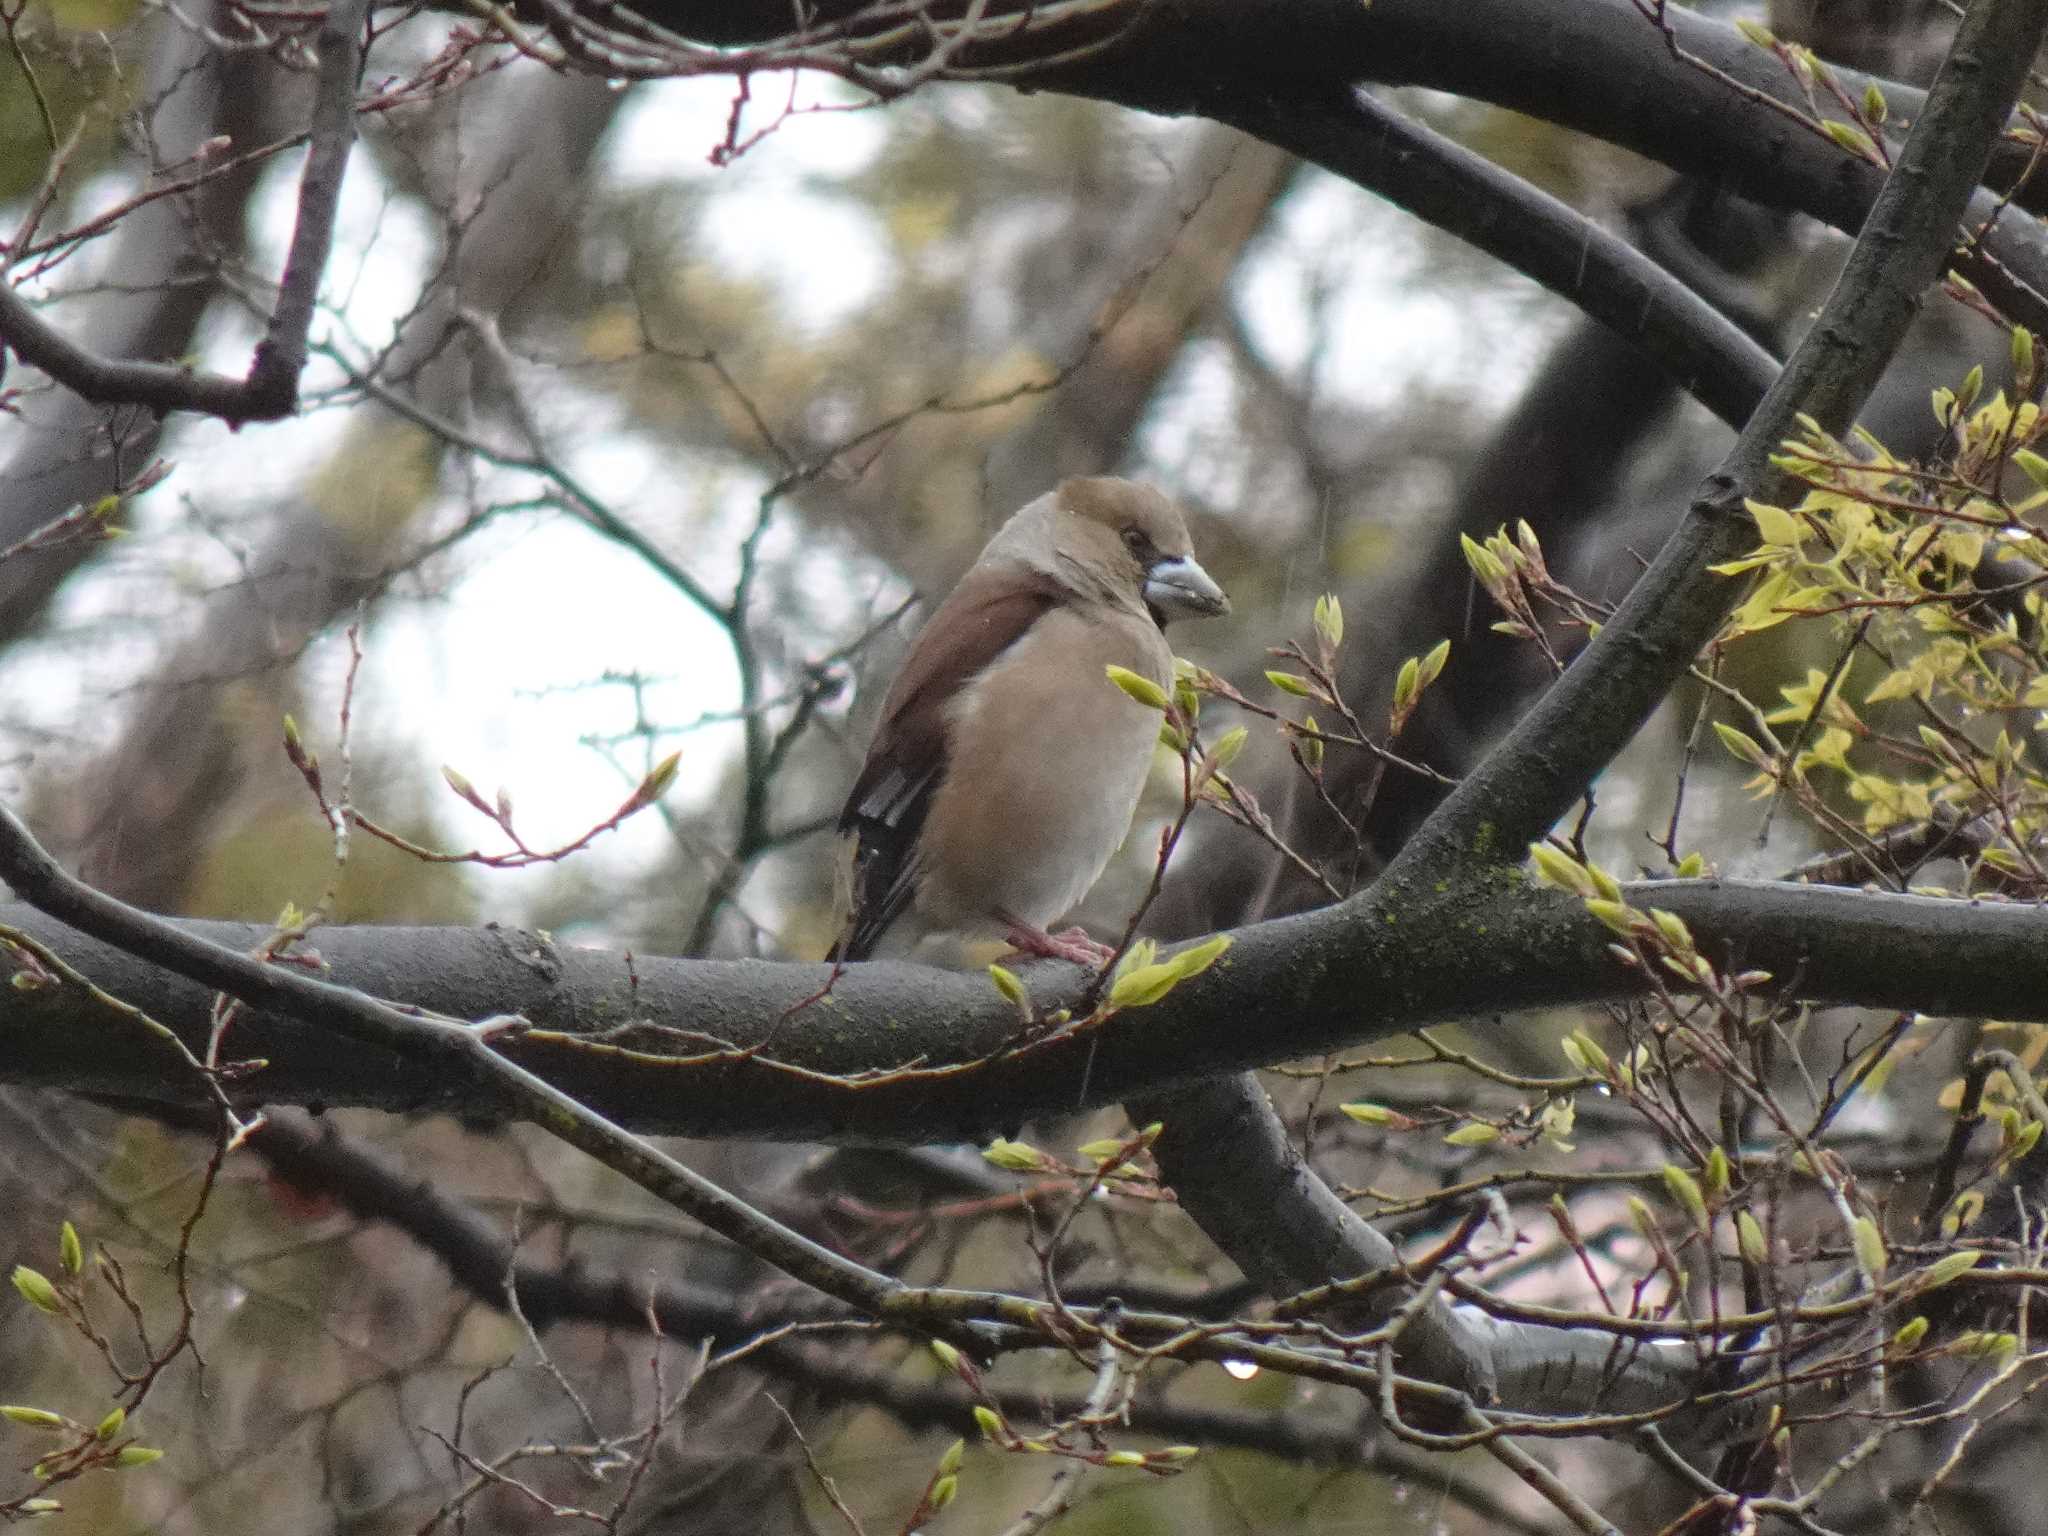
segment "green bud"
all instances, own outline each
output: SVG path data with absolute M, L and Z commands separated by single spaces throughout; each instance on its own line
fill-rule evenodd
M 1240 725 L 1230 729 L 1219 739 L 1209 755 L 1208 771 L 1215 772 L 1226 768 L 1238 757 L 1248 740 L 1248 728 Z
M 1110 664 L 1104 669 L 1108 678 L 1117 688 L 1135 701 L 1150 708 L 1164 711 L 1169 705 L 1168 695 L 1160 685 L 1151 679 L 1119 665 Z
M 1126 1450 L 1110 1451 L 1104 1458 L 1104 1465 L 1118 1467 L 1135 1467 L 1145 1465 L 1147 1459 L 1142 1453 Z
M 1770 760 L 1763 748 L 1752 738 L 1742 731 L 1723 722 L 1715 721 L 1714 729 L 1723 746 L 1734 755 L 1757 767 L 1769 767 Z
M 1003 1434 L 1003 1427 L 1001 1418 L 994 1410 L 982 1404 L 975 1404 L 972 1410 L 973 1417 L 984 1438 L 993 1441 L 999 1441 Z
M 1736 1222 L 1739 1249 L 1743 1257 L 1752 1264 L 1761 1266 L 1767 1263 L 1768 1250 L 1764 1234 L 1759 1224 L 1751 1213 L 1745 1210 L 1737 1213 Z
M 664 757 L 647 775 L 634 798 L 644 805 L 660 799 L 674 783 L 679 771 L 680 751 Z M 510 801 L 501 790 L 500 800 L 501 814 L 510 817 Z
M 1007 1001 L 1020 1008 L 1028 1009 L 1030 1005 L 1028 992 L 1020 978 L 1013 972 L 998 964 L 988 965 L 988 973 L 996 989 Z
M 1649 916 L 1665 942 L 1675 953 L 1690 954 L 1695 951 L 1695 943 L 1688 927 L 1678 915 L 1663 909 L 1651 908 Z
M 964 1439 L 955 1439 L 942 1456 L 937 1471 L 940 1477 L 950 1476 L 959 1470 L 964 1454 Z
M 1340 1104 L 1340 1111 L 1358 1123 L 1373 1125 L 1386 1125 L 1394 1120 L 1396 1112 L 1384 1106 L 1368 1102 L 1355 1102 Z
M 1852 1238 L 1856 1254 L 1862 1267 L 1873 1277 L 1882 1276 L 1888 1264 L 1888 1254 L 1881 1235 L 1875 1223 L 1869 1217 L 1857 1217 L 1852 1224 Z
M 1546 842 L 1536 842 L 1529 845 L 1530 856 L 1540 878 L 1546 883 L 1583 897 L 1593 896 L 1597 889 L 1590 873 L 1576 858 Z
M 1320 767 L 1324 757 L 1325 743 L 1320 736 L 1320 728 L 1314 715 L 1310 713 L 1305 715 L 1303 723 L 1305 734 L 1299 738 L 1298 747 L 1302 762 L 1312 770 Z
M 1492 589 L 1506 580 L 1507 572 L 1501 561 L 1485 547 L 1461 532 L 1460 539 L 1461 549 L 1474 576 L 1482 586 Z
M 945 1340 L 933 1339 L 927 1342 L 930 1350 L 947 1370 L 958 1370 L 961 1358 L 957 1348 Z
M 111 1440 L 121 1429 L 125 1423 L 125 1408 L 116 1405 L 97 1425 L 94 1432 L 97 1439 L 103 1442 Z
M 1599 898 L 1588 898 L 1584 904 L 1587 912 L 1615 932 L 1625 936 L 1631 934 L 1634 912 L 1622 902 Z
M 1647 1203 L 1638 1196 L 1631 1195 L 1626 1198 L 1626 1203 L 1635 1224 L 1645 1237 L 1654 1239 L 1661 1233 L 1653 1213 Z
M 1399 669 L 1393 695 L 1392 712 L 1397 719 L 1407 713 L 1417 699 L 1420 686 L 1420 658 L 1410 657 L 1404 661 Z
M 1718 1201 L 1726 1196 L 1731 1187 L 1731 1168 L 1726 1153 L 1719 1145 L 1715 1145 L 1710 1150 L 1704 1166 L 1706 1192 L 1710 1200 Z
M 60 1261 L 67 1274 L 76 1275 L 82 1271 L 84 1259 L 81 1241 L 73 1224 L 67 1219 L 60 1225 Z
M 1043 1159 L 1038 1150 L 1024 1143 L 998 1138 L 982 1150 L 983 1158 L 997 1167 L 1016 1172 L 1037 1172 L 1043 1167 Z
M 1959 1250 L 1937 1260 L 1922 1273 L 1922 1288 L 1930 1290 L 1944 1286 L 1975 1267 L 1984 1257 L 1982 1252 L 1974 1250 Z
M 64 1426 L 66 1420 L 60 1415 L 50 1411 L 31 1407 L 12 1405 L 0 1405 L 0 1416 L 12 1422 L 26 1426 L 44 1428 L 56 1428 Z
M 1329 649 L 1334 650 L 1341 644 L 1344 632 L 1344 619 L 1340 601 L 1335 594 L 1326 594 L 1317 598 L 1314 606 L 1313 621 L 1319 637 Z
M 1169 962 L 1137 966 L 1122 970 L 1111 987 L 1107 1001 L 1112 1009 L 1124 1009 L 1148 1006 L 1159 1001 L 1168 994 L 1181 978 L 1174 965 Z
M 1666 1163 L 1661 1170 L 1664 1182 L 1675 1203 L 1683 1209 L 1696 1227 L 1706 1231 L 1710 1224 L 1710 1218 L 1700 1186 L 1690 1172 L 1674 1164 Z
M 1457 1128 L 1445 1135 L 1444 1140 L 1447 1144 L 1462 1147 L 1474 1147 L 1489 1144 L 1500 1139 L 1501 1133 L 1497 1127 L 1483 1122 L 1470 1122 Z
M 2035 354 L 2035 338 L 2030 329 L 2024 326 L 2015 326 L 2011 334 L 2010 343 L 2011 362 L 2016 375 L 2023 380 L 2032 373 Z
M 1929 1331 L 1929 1320 L 1925 1317 L 1916 1315 L 1901 1326 L 1895 1333 L 1890 1342 L 1891 1350 L 1901 1354 L 1909 1352 L 1918 1346 Z
M 114 1459 L 115 1467 L 124 1469 L 138 1467 L 150 1464 L 162 1458 L 164 1452 L 160 1449 L 138 1445 L 131 1445 L 120 1450 Z
M 1307 680 L 1296 674 L 1278 670 L 1269 670 L 1265 672 L 1266 679 L 1276 688 L 1285 693 L 1299 697 L 1309 698 L 1315 696 L 1313 687 Z
M 1984 378 L 1982 364 L 1974 365 L 1965 378 L 1958 395 L 1958 409 L 1967 410 L 1973 407 L 1981 394 Z
M 31 1305 L 48 1314 L 59 1315 L 62 1309 L 58 1294 L 49 1280 L 38 1271 L 24 1265 L 18 1265 L 13 1269 L 11 1278 L 16 1289 Z
M 927 1499 L 930 1509 L 935 1512 L 944 1510 L 957 1497 L 958 1487 L 958 1476 L 949 1473 L 938 1477 L 933 1484 Z
M 1867 133 L 1851 124 L 1831 119 L 1821 122 L 1821 129 L 1840 147 L 1861 159 L 1874 161 L 1878 159 L 1874 143 Z

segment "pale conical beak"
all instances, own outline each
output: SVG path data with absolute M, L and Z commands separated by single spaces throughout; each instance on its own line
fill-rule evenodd
M 1227 596 L 1196 560 L 1189 557 L 1177 557 L 1160 561 L 1148 568 L 1143 585 L 1143 597 L 1148 604 L 1166 616 L 1221 616 L 1231 611 Z

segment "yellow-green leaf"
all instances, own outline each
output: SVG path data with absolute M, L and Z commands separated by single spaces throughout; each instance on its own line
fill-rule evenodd
M 1218 934 L 1202 942 L 1176 952 L 1163 964 L 1175 973 L 1176 980 L 1183 980 L 1199 974 L 1212 966 L 1232 946 L 1233 940 L 1228 934 Z
M 1136 966 L 1123 970 L 1112 985 L 1108 998 L 1109 1007 L 1123 1009 L 1148 1006 L 1157 1002 L 1168 994 L 1182 977 L 1172 962 Z
M 1745 506 L 1756 523 L 1763 543 L 1770 546 L 1797 547 L 1806 536 L 1806 526 L 1797 515 L 1786 509 L 1753 500 L 1745 500 Z

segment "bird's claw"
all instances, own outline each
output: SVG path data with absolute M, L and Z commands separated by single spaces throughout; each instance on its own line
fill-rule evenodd
M 1100 970 L 1116 952 L 1113 948 L 1094 939 L 1078 926 L 1053 934 L 1029 924 L 1011 920 L 1007 925 L 1005 936 L 1016 954 L 1023 956 L 1059 959 L 1093 970 Z

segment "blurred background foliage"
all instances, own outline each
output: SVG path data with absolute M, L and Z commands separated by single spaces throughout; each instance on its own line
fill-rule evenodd
M 1356 703 L 1379 709 L 1399 661 L 1449 637 L 1453 657 L 1406 750 L 1454 773 L 1542 675 L 1496 638 L 1455 557 L 1455 536 L 1527 517 L 1582 591 L 1618 596 L 1726 433 L 1555 298 L 1349 187 L 1226 130 L 996 89 L 937 87 L 875 112 L 829 82 L 760 82 L 742 123 L 761 140 L 719 169 L 729 83 L 615 89 L 513 70 L 365 117 L 303 420 L 252 429 L 88 410 L 16 371 L 0 433 L 0 544 L 167 461 L 169 476 L 119 510 L 129 538 L 16 557 L 0 578 L 0 784 L 90 879 L 158 910 L 269 920 L 288 902 L 351 922 L 536 922 L 568 937 L 662 952 L 816 958 L 832 929 L 828 826 L 921 597 L 942 592 L 1004 515 L 1069 472 L 1152 479 L 1183 501 L 1236 613 L 1182 643 L 1247 691 L 1325 589 L 1345 597 Z M 140 1425 L 164 1462 L 69 1488 L 59 1531 L 415 1530 L 463 1478 L 433 1429 L 491 1452 L 588 1431 L 517 1325 L 388 1227 L 360 1221 L 244 1157 L 231 1160 L 196 1237 L 193 1285 L 206 1372 L 175 1371 Z M 189 163 L 286 140 L 302 117 L 304 76 L 260 50 L 209 46 L 163 11 L 118 0 L 31 0 L 0 63 L 0 230 L 20 227 L 62 150 L 43 230 L 72 228 Z M 861 1398 L 734 1367 L 696 1389 L 623 1530 L 836 1529 L 803 1447 L 874 1530 L 895 1529 L 954 1433 Z M 284 153 L 133 214 L 30 281 L 54 319 L 136 352 L 240 365 L 286 230 L 296 158 Z M 1808 314 L 1843 242 L 1522 116 L 1417 94 L 1399 104 L 1695 272 L 1774 342 Z M 1098 1473 L 1057 1530 L 1082 1533 L 1511 1530 L 1527 1508 L 1457 1458 L 1419 1469 L 1353 1425 L 1343 1467 L 1226 1448 L 1174 1479 Z M 60 1219 L 126 1257 L 151 1316 L 175 1310 L 162 1267 L 199 1187 L 204 1143 L 110 1108 L 11 1090 L 0 1095 L 10 1263 L 49 1265 Z M 331 1118 L 521 1231 L 526 1255 L 774 1290 L 750 1264 L 534 1134 L 346 1113 Z M 1018 1285 L 1031 1269 L 1016 1181 L 968 1160 L 877 1158 L 850 1195 L 805 1183 L 822 1167 L 800 1148 L 687 1147 L 692 1163 L 742 1189 L 836 1211 L 850 1245 L 928 1276 Z M 536 846 L 601 821 L 655 760 L 680 747 L 685 770 L 670 800 L 576 859 L 517 874 L 416 863 L 358 834 L 345 864 L 278 742 L 286 712 L 371 815 L 436 847 L 501 846 L 439 780 L 442 762 L 511 795 Z M 1081 1216 L 1066 1283 L 1195 1291 L 1233 1279 L 1172 1209 L 1115 1200 Z M 1219 823 L 1198 830 L 1158 914 L 1162 930 L 1197 931 L 1289 904 L 1255 839 Z M 674 1392 L 695 1350 L 576 1324 L 546 1332 L 553 1364 L 610 1429 L 647 1417 L 657 1348 Z M 96 1358 L 24 1307 L 0 1316 L 0 1397 L 88 1414 L 106 1391 Z M 1779 31 L 1907 76 L 1926 67 L 1929 6 L 1776 8 Z M 1593 833 L 1619 869 L 1644 861 L 1689 717 L 1673 710 L 1618 773 Z M 1307 1424 L 1349 1413 L 1309 1385 L 1175 1366 L 1156 1390 L 1181 1406 Z M 1045 1461 L 971 1446 L 948 1531 L 999 1530 L 1038 1494 Z M 1781 868 L 1803 849 L 1792 817 L 1763 854 L 1719 764 L 1694 770 L 1692 842 Z M 1931 431 L 1925 389 L 1987 338 L 1941 311 L 1889 408 L 1902 452 Z M 1293 804 L 1281 739 L 1258 729 L 1239 773 L 1310 847 L 1330 829 Z M 1791 625 L 1746 647 L 1739 682 L 1761 699 L 1814 663 Z M 372 54 L 370 90 L 433 56 L 437 23 L 407 23 Z M 1145 878 L 1151 838 L 1139 834 L 1086 916 L 1114 925 Z M 832 1343 L 878 1379 L 931 1379 L 922 1351 L 853 1339 Z M 935 1178 L 988 1210 L 896 1229 L 855 1218 L 930 1202 Z M 501 1489 L 471 1506 L 479 1530 L 541 1530 L 547 1512 Z M 1455 1158 L 1403 1175 L 1355 1143 L 1336 1160 L 1358 1183 L 1447 1180 Z M 1553 1071 L 1554 1018 L 1494 1038 L 1503 1058 Z M 745 574 L 745 610 L 708 616 L 645 558 L 651 549 L 726 603 Z M 1389 785 L 1375 846 L 1392 846 L 1427 790 Z M 1312 1090 L 1275 1084 L 1294 1117 L 1342 1139 Z M 1592 1159 L 1630 1160 L 1623 1130 L 1580 1121 Z M 1034 1134 L 1068 1148 L 1120 1126 L 1101 1115 Z M 1010 1361 L 1006 1382 L 1072 1385 L 1071 1368 Z M 536 1480 L 572 1504 L 602 1493 L 545 1467 Z M 367 654 L 340 733 L 352 622 Z M 734 713 L 789 742 L 770 763 Z M 1413 1098 L 1470 1091 L 1417 1074 Z

